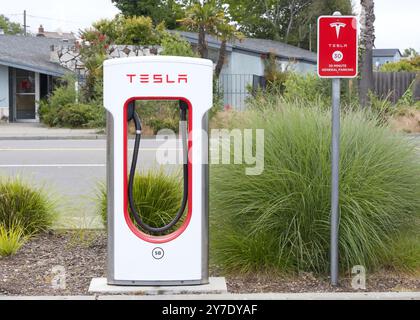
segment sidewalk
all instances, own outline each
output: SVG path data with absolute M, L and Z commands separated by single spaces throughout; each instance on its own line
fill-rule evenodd
M 49 128 L 39 123 L 0 123 L 0 140 L 53 140 L 76 139 L 106 139 L 106 134 L 100 129 L 79 129 L 57 128 Z

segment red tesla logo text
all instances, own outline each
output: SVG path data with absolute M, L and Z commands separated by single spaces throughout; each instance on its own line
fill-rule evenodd
M 129 81 L 129 83 L 135 83 L 150 84 L 148 83 L 161 84 L 188 83 L 188 78 L 187 74 L 179 74 L 171 76 L 172 75 L 166 74 L 128 74 L 126 75 Z

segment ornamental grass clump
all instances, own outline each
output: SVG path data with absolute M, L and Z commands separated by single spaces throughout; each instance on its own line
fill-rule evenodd
M 278 105 L 246 111 L 238 122 L 234 116 L 228 126 L 235 128 L 257 128 L 265 130 L 264 157 L 264 170 L 261 175 L 252 176 L 245 174 L 246 165 L 212 165 L 211 170 L 211 243 L 214 262 L 226 271 L 237 272 L 273 271 L 286 272 L 307 271 L 326 274 L 329 270 L 331 157 L 330 151 L 331 131 L 330 111 L 294 104 L 283 104 L 277 99 Z M 412 270 L 420 267 L 419 255 L 420 245 L 418 237 L 405 240 L 401 248 L 397 248 L 398 239 L 420 232 L 418 223 L 420 215 L 420 153 L 406 137 L 392 133 L 386 126 L 380 124 L 364 112 L 343 112 L 341 122 L 340 187 L 340 230 L 339 251 L 340 265 L 343 270 L 350 270 L 353 265 L 363 265 L 369 270 L 386 266 L 396 260 L 402 268 L 407 262 Z M 393 252 L 399 256 L 392 257 Z
M 153 227 L 160 227 L 165 225 L 171 221 L 175 216 L 181 205 L 182 195 L 182 183 L 178 174 L 168 174 L 161 170 L 155 170 L 153 169 L 146 172 L 137 172 L 134 179 L 133 188 L 134 203 L 138 212 L 145 223 Z M 97 197 L 98 210 L 104 224 L 107 222 L 107 194 L 105 184 L 100 184 L 98 190 L 98 199 Z M 134 218 L 131 219 L 136 224 Z
M 0 225 L 0 257 L 10 256 L 16 253 L 23 245 L 27 240 L 29 236 L 25 234 L 25 230 L 17 223 L 13 224 L 6 228 L 4 225 Z
M 45 189 L 30 185 L 19 178 L 0 179 L 0 223 L 5 229 L 10 230 L 15 226 L 17 222 L 20 227 L 26 235 L 32 235 L 50 229 L 57 218 L 56 201 L 52 199 L 50 195 L 47 194 Z

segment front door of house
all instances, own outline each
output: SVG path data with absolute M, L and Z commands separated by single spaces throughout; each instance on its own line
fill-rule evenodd
M 36 120 L 36 102 L 35 85 L 36 85 L 34 72 L 20 69 L 15 69 L 16 74 L 15 77 L 15 100 L 16 120 Z

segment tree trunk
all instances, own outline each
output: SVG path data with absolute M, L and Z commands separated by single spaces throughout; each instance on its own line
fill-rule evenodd
M 203 26 L 201 26 L 199 27 L 198 44 L 198 51 L 200 55 L 201 58 L 203 58 L 207 59 L 208 57 L 208 50 L 206 41 L 205 36 L 205 30 Z
M 290 16 L 290 17 L 287 28 L 285 38 L 285 43 L 287 44 L 293 21 L 294 13 L 295 15 L 294 8 L 294 1 L 292 1 L 289 6 Z
M 374 45 L 375 38 L 374 33 L 374 22 L 375 18 L 374 11 L 374 0 L 361 0 L 361 17 L 360 21 L 361 25 L 361 44 L 360 42 L 361 51 L 359 91 L 359 99 L 360 103 L 363 107 L 367 106 L 369 101 L 368 96 L 369 91 L 373 91 L 373 70 L 372 53 Z
M 216 79 L 218 79 L 222 70 L 225 61 L 226 55 L 226 49 L 227 41 L 225 40 L 223 40 L 220 47 L 219 52 L 218 60 L 215 69 L 215 73 Z

